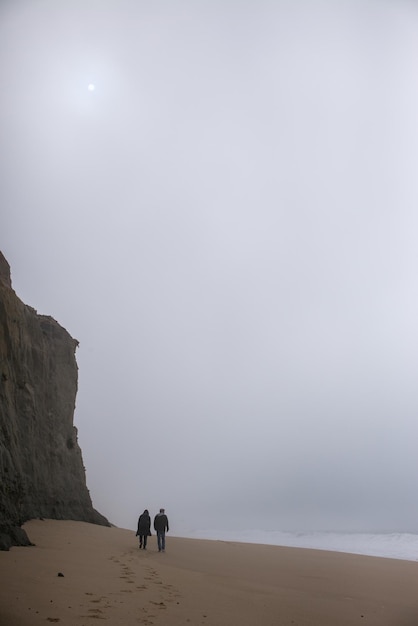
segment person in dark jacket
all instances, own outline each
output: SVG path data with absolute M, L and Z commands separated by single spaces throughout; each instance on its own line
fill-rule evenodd
M 155 515 L 154 522 L 154 528 L 157 535 L 158 551 L 165 551 L 165 533 L 169 531 L 169 526 L 168 519 L 163 508 L 161 508 L 159 513 Z
M 151 530 L 150 532 L 151 524 L 151 520 L 149 512 L 146 508 L 140 516 L 138 520 L 138 525 L 137 529 L 136 536 L 139 536 L 139 548 L 146 549 L 148 536 L 151 536 Z

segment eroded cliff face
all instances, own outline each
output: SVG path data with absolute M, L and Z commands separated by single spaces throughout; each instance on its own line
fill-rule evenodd
M 93 508 L 87 487 L 82 455 L 77 439 L 77 430 L 73 424 L 78 375 L 75 353 L 78 342 L 51 317 L 40 315 L 32 308 L 21 302 L 12 288 L 9 265 L 0 251 L 0 549 L 7 549 L 11 545 L 22 545 L 29 541 L 19 526 L 26 520 L 39 517 L 58 519 L 71 519 L 109 525 L 108 521 Z

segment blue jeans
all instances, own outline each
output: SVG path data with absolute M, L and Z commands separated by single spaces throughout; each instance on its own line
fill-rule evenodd
M 164 550 L 165 550 L 165 531 L 157 531 L 157 537 L 158 549 L 159 551 Z

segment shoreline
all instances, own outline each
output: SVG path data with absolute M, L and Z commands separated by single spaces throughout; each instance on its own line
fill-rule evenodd
M 196 530 L 178 536 L 186 538 L 228 541 L 247 544 L 265 545 L 295 548 L 303 548 L 369 556 L 380 558 L 390 558 L 418 562 L 418 533 L 406 532 L 385 532 L 375 533 L 363 531 L 350 532 L 346 531 L 271 531 L 258 530 L 242 531 L 224 531 Z
M 33 520 L 23 525 L 34 546 L 13 548 L 0 554 L 0 626 L 34 626 L 57 623 L 61 626 L 88 626 L 104 620 L 113 625 L 134 626 L 179 626 L 201 624 L 208 626 L 255 626 L 273 626 L 289 624 L 300 626 L 346 626 L 362 623 L 375 626 L 415 626 L 418 616 L 418 602 L 416 591 L 418 564 L 412 561 L 367 556 L 316 549 L 287 547 L 219 540 L 173 537 L 168 532 L 166 552 L 158 554 L 155 533 L 149 540 L 147 551 L 139 550 L 135 531 L 111 527 L 102 527 L 82 522 L 47 520 Z

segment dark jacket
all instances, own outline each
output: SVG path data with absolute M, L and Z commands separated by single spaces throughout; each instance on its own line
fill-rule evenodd
M 151 534 L 150 530 L 151 526 L 151 519 L 147 511 L 144 511 L 144 513 L 140 515 L 138 522 L 138 526 L 137 535 L 144 536 L 152 535 Z
M 168 519 L 166 515 L 161 513 L 159 513 L 155 516 L 154 521 L 154 528 L 156 532 L 164 532 L 169 530 L 169 526 Z

